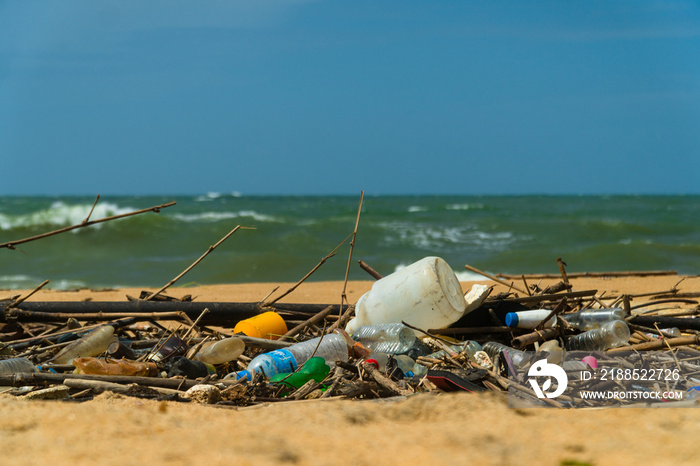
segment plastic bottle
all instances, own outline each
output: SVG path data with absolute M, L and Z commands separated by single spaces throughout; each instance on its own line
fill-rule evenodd
M 600 328 L 589 330 L 578 335 L 573 336 L 568 339 L 565 346 L 569 350 L 600 351 L 621 346 L 627 343 L 630 337 L 630 333 L 629 328 L 625 322 L 620 320 L 614 320 L 605 324 Z
M 293 372 L 312 356 L 323 357 L 329 366 L 334 366 L 336 360 L 348 361 L 349 357 L 349 347 L 344 336 L 337 334 L 329 334 L 281 349 L 276 350 L 256 356 L 247 366 L 247 370 L 251 372 L 263 372 L 268 378 L 280 373 L 286 373 Z
M 202 347 L 193 358 L 195 359 L 208 364 L 223 364 L 235 360 L 242 354 L 245 349 L 245 343 L 239 338 L 232 337 L 214 342 Z
M 313 379 L 317 382 L 322 382 L 330 371 L 330 367 L 322 357 L 313 357 L 306 361 L 299 370 L 291 374 L 279 373 L 270 378 L 270 382 L 283 385 L 290 389 L 298 388 Z
M 517 328 L 533 329 L 543 321 L 546 318 L 550 315 L 552 311 L 547 309 L 536 309 L 534 310 L 511 312 L 506 314 L 505 318 L 505 322 L 508 327 Z M 549 328 L 555 325 L 558 317 L 554 316 L 545 323 L 544 328 Z
M 0 360 L 0 375 L 12 375 L 18 373 L 38 372 L 36 366 L 27 358 L 22 357 L 20 358 L 12 358 L 8 359 Z
M 510 356 L 511 360 L 515 366 L 519 366 L 522 362 L 527 360 L 529 357 L 527 353 L 513 348 L 497 342 L 488 342 L 483 345 L 483 351 L 487 353 L 489 357 L 493 360 L 498 356 L 500 356 L 501 352 L 506 352 Z
M 570 326 L 583 331 L 599 328 L 606 323 L 615 320 L 623 320 L 625 317 L 625 311 L 620 308 L 610 308 L 606 309 L 588 309 L 569 314 L 559 316 L 566 321 Z
M 155 363 L 151 362 L 140 362 L 123 359 L 101 359 L 93 357 L 73 358 L 72 364 L 76 367 L 75 373 L 82 374 L 113 375 L 138 376 L 146 376 L 150 377 L 154 376 L 158 373 L 158 369 Z
M 389 323 L 405 322 L 422 329 L 444 328 L 455 322 L 467 312 L 467 305 L 459 282 L 453 271 L 443 259 L 431 256 L 414 263 L 375 282 L 370 290 L 359 298 L 355 307 L 355 317 L 348 322 L 345 329 L 350 335 L 362 326 Z
M 383 324 L 363 326 L 356 330 L 352 335 L 353 340 L 360 342 L 366 347 L 374 352 L 393 354 L 400 354 L 409 350 L 414 344 L 416 340 L 416 336 L 413 330 L 406 326 L 400 323 L 391 323 L 387 324 Z
M 81 338 L 71 343 L 58 353 L 50 362 L 58 364 L 69 364 L 74 358 L 96 356 L 106 351 L 109 345 L 117 339 L 114 335 L 114 327 L 111 325 L 106 325 L 91 331 Z
M 286 323 L 280 315 L 273 311 L 269 311 L 247 319 L 238 322 L 232 331 L 235 333 L 242 333 L 251 337 L 275 340 L 287 332 L 287 328 Z

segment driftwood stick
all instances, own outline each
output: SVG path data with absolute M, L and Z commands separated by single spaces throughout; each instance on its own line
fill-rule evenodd
M 63 383 L 68 379 L 74 379 L 95 380 L 123 384 L 129 384 L 134 383 L 145 386 L 169 388 L 179 390 L 186 390 L 197 384 L 202 383 L 201 380 L 185 379 L 177 379 L 154 377 L 130 376 L 96 375 L 88 374 L 56 373 L 32 372 L 30 373 L 18 373 L 11 375 L 0 375 L 0 386 L 23 386 L 40 385 L 44 383 Z
M 140 384 L 123 384 L 105 381 L 71 378 L 64 380 L 63 384 L 71 388 L 78 389 L 90 389 L 95 392 L 111 391 L 115 393 L 126 394 L 130 392 L 134 387 L 141 386 Z M 148 386 L 149 389 L 154 390 L 163 395 L 183 395 L 182 391 L 170 388 Z
M 555 327 L 541 330 L 523 335 L 517 337 L 512 340 L 513 344 L 517 345 L 518 347 L 522 348 L 539 341 L 545 341 L 555 337 L 560 334 L 560 329 Z
M 6 312 L 6 317 L 15 318 L 26 318 L 31 321 L 56 322 L 60 322 L 72 318 L 78 317 L 83 320 L 110 321 L 129 317 L 138 318 L 142 320 L 161 319 L 166 319 L 183 320 L 188 323 L 192 323 L 187 314 L 181 311 L 144 313 L 130 312 L 107 312 L 85 313 L 78 316 L 73 313 L 49 312 L 31 311 L 16 309 L 11 309 Z M 75 329 L 71 332 L 82 331 L 82 329 Z
M 391 392 L 397 395 L 404 396 L 408 396 L 414 393 L 410 390 L 402 388 L 397 384 L 389 378 L 380 373 L 378 369 L 373 365 L 369 363 L 363 363 L 362 366 L 363 370 L 367 372 L 377 383 Z
M 341 304 L 340 302 L 341 309 L 344 304 L 348 303 L 346 292 L 350 266 L 359 224 L 362 208 L 363 199 L 364 195 L 364 191 L 361 191 L 361 193 L 358 210 L 357 214 L 356 221 L 352 235 L 352 239 L 350 243 L 349 253 L 344 280 L 344 284 L 343 289 L 341 295 Z
M 613 271 L 611 272 L 593 272 L 571 273 L 567 273 L 567 278 L 599 277 L 608 277 L 653 276 L 658 276 L 677 275 L 678 271 Z M 561 274 L 528 274 L 525 276 L 535 279 L 552 279 L 561 278 Z M 508 278 L 517 278 L 521 275 L 498 274 L 499 277 Z
M 376 271 L 370 266 L 368 264 L 361 260 L 358 261 L 358 262 L 361 268 L 364 270 L 374 278 L 378 280 L 384 277 L 380 274 Z
M 335 306 L 329 306 L 324 309 L 315 315 L 298 325 L 293 328 L 283 335 L 277 340 L 281 341 L 293 337 L 299 333 L 305 328 L 311 325 L 313 325 L 322 320 L 335 310 Z
M 569 282 L 565 268 L 567 264 L 560 258 L 556 259 L 562 277 L 562 281 L 565 285 L 569 285 Z
M 557 306 L 550 312 L 546 318 L 542 320 L 539 324 L 537 324 L 534 330 L 542 330 L 546 323 L 556 315 L 560 314 L 566 307 L 567 300 L 564 296 Z
M 238 225 L 215 244 L 209 247 L 207 251 L 199 258 L 181 273 L 167 284 L 160 289 L 156 292 L 145 298 L 145 300 L 151 300 L 156 296 L 175 283 L 200 262 L 210 253 L 233 234 L 242 227 Z
M 15 301 L 11 304 L 12 307 L 16 306 L 23 302 L 41 289 L 50 282 L 48 281 L 50 280 L 46 280 L 43 282 L 32 291 L 26 296 Z
M 98 193 L 94 202 L 86 218 L 80 223 L 84 224 L 88 222 L 96 206 L 98 201 L 100 198 L 100 194 Z
M 136 211 L 103 218 L 97 220 L 89 221 L 38 235 L 23 239 L 8 242 L 0 244 L 0 248 L 14 249 L 17 245 L 55 235 L 77 229 L 108 221 L 119 219 L 148 212 L 153 212 L 158 213 L 161 209 L 169 207 L 177 203 L 173 201 L 168 203 Z
M 262 303 L 266 306 L 269 306 L 278 302 L 279 300 L 288 295 L 304 282 L 329 259 L 337 254 L 337 250 L 350 238 L 350 234 L 328 254 L 310 271 L 301 279 L 284 293 L 268 303 Z
M 694 336 L 690 336 L 664 339 L 641 343 L 628 346 L 623 346 L 607 350 L 607 353 L 626 351 L 634 351 L 657 350 L 663 349 L 669 347 L 692 345 L 700 345 L 700 335 L 696 335 Z
M 517 287 L 512 283 L 508 283 L 501 279 L 493 275 L 475 268 L 469 265 L 465 265 L 466 269 L 478 274 L 488 278 L 504 286 L 508 287 L 525 294 L 529 295 L 528 292 Z

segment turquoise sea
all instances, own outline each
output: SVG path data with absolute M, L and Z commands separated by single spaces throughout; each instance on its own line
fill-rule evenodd
M 178 285 L 257 282 L 296 282 L 353 232 L 361 195 L 309 197 L 279 196 L 246 196 L 238 194 L 210 193 L 197 196 L 102 196 L 89 220 L 96 220 L 174 201 L 175 205 L 162 210 L 107 222 L 19 245 L 15 250 L 0 248 L 0 289 L 32 288 L 49 279 L 49 288 L 59 289 L 134 286 L 159 287 L 176 277 L 237 225 L 255 228 L 238 230 L 178 282 Z M 674 270 L 684 274 L 700 274 L 700 196 L 365 196 L 350 267 L 349 279 L 371 279 L 356 262 L 363 260 L 384 276 L 427 255 L 442 256 L 463 280 L 474 276 L 464 268 L 465 263 L 491 273 L 558 273 L 556 258 L 561 256 L 570 272 L 641 270 Z M 83 222 L 93 205 L 94 197 L 0 197 L 0 244 L 14 241 Z M 343 280 L 350 250 L 349 239 L 309 280 Z

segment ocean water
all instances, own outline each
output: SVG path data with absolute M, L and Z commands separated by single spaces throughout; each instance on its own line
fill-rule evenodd
M 101 197 L 89 220 L 95 220 L 175 201 L 175 205 L 156 213 L 147 213 L 86 227 L 17 246 L 15 250 L 0 248 L 0 289 L 32 288 L 47 280 L 53 289 L 120 287 L 127 286 L 160 287 L 177 276 L 236 226 L 251 227 L 237 231 L 178 281 L 177 285 L 259 282 L 297 282 L 338 245 L 337 254 L 326 261 L 308 280 L 343 280 L 350 251 L 350 239 L 341 244 L 354 230 L 360 196 L 293 197 L 210 193 L 198 196 L 157 196 Z M 356 263 L 362 259 L 384 276 L 428 255 L 442 256 L 463 280 L 474 276 L 463 265 L 467 264 L 490 273 L 558 273 L 556 258 L 561 256 L 570 272 L 641 270 L 674 270 L 684 274 L 700 273 L 700 196 L 365 196 L 348 279 L 371 279 Z M 0 244 L 14 241 L 83 222 L 92 206 L 93 197 L 0 197 Z

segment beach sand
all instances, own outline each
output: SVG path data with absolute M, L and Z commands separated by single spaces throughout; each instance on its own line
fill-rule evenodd
M 499 394 L 442 393 L 418 395 L 398 400 L 358 401 L 333 398 L 317 401 L 280 402 L 245 408 L 220 408 L 192 403 L 159 402 L 105 393 L 88 402 L 26 401 L 7 395 L 0 396 L 0 463 L 5 464 L 69 465 L 92 464 L 119 465 L 142 464 L 228 464 L 492 464 L 694 464 L 700 448 L 696 442 L 700 424 L 700 410 L 688 408 L 663 409 L 621 408 L 567 410 L 548 408 L 509 409 L 506 397 Z M 594 289 L 610 295 L 668 291 L 684 277 L 678 288 L 681 292 L 700 292 L 700 278 L 672 276 L 571 279 L 574 291 Z M 245 284 L 171 288 L 165 294 L 177 297 L 191 294 L 199 301 L 257 302 L 279 285 L 278 294 L 288 289 L 291 284 Z M 138 296 L 140 289 L 41 291 L 29 298 L 34 301 L 81 301 L 124 301 L 126 295 Z M 305 282 L 283 301 L 289 302 L 339 304 L 343 282 Z M 347 299 L 352 303 L 371 287 L 372 281 L 360 281 L 347 283 Z M 0 291 L 0 298 L 27 292 Z M 541 281 L 542 288 L 559 280 L 549 279 Z M 473 282 L 463 282 L 465 292 Z M 632 301 L 633 305 L 643 302 L 643 297 Z M 694 305 L 682 304 L 686 310 Z

